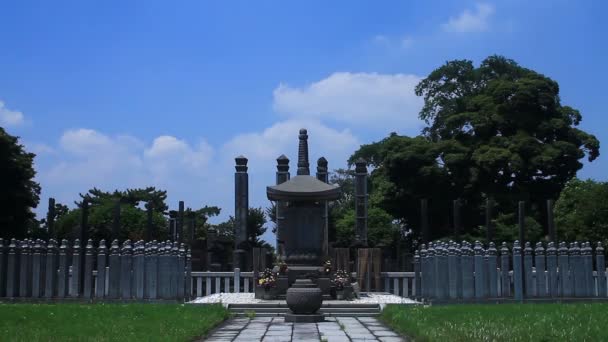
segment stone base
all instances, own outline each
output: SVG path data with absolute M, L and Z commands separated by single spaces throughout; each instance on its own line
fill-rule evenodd
M 324 314 L 297 314 L 287 313 L 284 318 L 285 322 L 300 323 L 313 323 L 322 322 L 326 319 L 324 319 Z

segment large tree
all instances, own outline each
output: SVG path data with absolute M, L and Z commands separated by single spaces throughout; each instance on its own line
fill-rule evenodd
M 561 104 L 558 83 L 543 75 L 520 66 L 512 60 L 499 56 L 492 56 L 485 59 L 477 69 L 470 60 L 451 61 L 435 70 L 417 85 L 416 94 L 424 97 L 424 105 L 419 115 L 428 125 L 421 136 L 412 138 L 393 134 L 380 142 L 364 145 L 350 158 L 350 162 L 362 156 L 373 166 L 372 181 L 382 193 L 381 206 L 417 234 L 419 226 L 419 200 L 424 197 L 430 200 L 429 205 L 433 238 L 439 238 L 450 234 L 449 208 L 453 199 L 462 198 L 464 224 L 475 234 L 481 221 L 481 208 L 486 198 L 494 198 L 505 215 L 513 213 L 519 199 L 531 203 L 529 211 L 534 221 L 541 221 L 543 200 L 557 197 L 565 185 L 582 166 L 581 159 L 586 156 L 590 162 L 599 157 L 599 142 L 594 136 L 577 128 L 582 118 L 577 110 Z M 510 216 L 503 216 L 500 220 L 501 228 L 513 227 Z M 505 236 L 513 236 L 512 232 L 500 231 Z
M 35 216 L 31 209 L 36 208 L 39 202 L 40 186 L 34 179 L 36 173 L 33 166 L 35 154 L 26 152 L 23 145 L 19 144 L 19 138 L 11 135 L 6 132 L 1 126 L 0 129 L 0 237 L 7 238 L 24 238 L 28 233 L 28 229 L 32 227 Z

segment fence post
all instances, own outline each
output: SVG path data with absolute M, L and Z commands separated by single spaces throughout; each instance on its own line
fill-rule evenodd
M 56 267 L 56 247 L 55 240 L 51 239 L 50 238 L 47 248 L 46 262 L 45 283 L 45 289 L 44 296 L 47 298 L 51 298 L 55 295 L 56 275 L 57 268 Z
M 480 299 L 484 297 L 486 292 L 485 284 L 484 263 L 483 248 L 479 241 L 475 241 L 474 248 L 474 276 L 475 298 Z
M 473 251 L 471 248 L 469 243 L 463 240 L 461 249 L 462 277 L 462 285 L 463 299 L 472 299 L 475 293 L 474 288 L 474 268 Z
M 135 243 L 135 246 L 133 252 L 133 279 L 134 277 L 132 293 L 136 299 L 141 300 L 144 298 L 144 287 L 145 289 L 144 277 L 145 269 L 144 244 L 142 240 L 140 240 Z
M 456 244 L 452 241 L 450 241 L 448 249 L 448 259 L 449 281 L 449 299 L 457 299 L 458 297 L 457 285 L 458 283 L 457 275 L 460 271 L 456 264 L 457 258 L 457 248 L 453 245 Z
M 565 242 L 559 242 L 558 254 L 559 252 L 558 261 L 558 278 L 561 285 L 559 291 L 560 296 L 565 297 L 570 297 L 572 294 L 572 289 L 570 285 L 570 277 L 569 252 Z
M 523 301 L 523 277 L 521 248 L 520 244 L 518 240 L 515 240 L 512 252 L 513 256 L 513 274 L 514 290 L 514 294 L 515 300 Z
M 131 285 L 132 251 L 131 241 L 127 239 L 122 246 L 120 260 L 120 289 L 121 299 L 131 299 Z
M 584 264 L 584 268 L 586 283 L 586 296 L 591 297 L 595 296 L 595 283 L 593 273 L 593 251 L 590 242 L 584 242 L 584 247 L 582 251 L 582 256 Z
M 13 238 L 10 242 L 8 249 L 7 260 L 7 270 L 6 297 L 12 298 L 17 296 L 18 294 L 16 286 L 17 286 L 18 275 L 17 260 L 17 251 L 18 245 L 17 240 Z
M 100 298 L 104 298 L 105 294 L 106 268 L 106 262 L 107 252 L 105 239 L 102 239 L 99 243 L 97 254 L 97 269 L 96 286 L 96 290 L 95 297 Z
M 6 267 L 6 263 L 7 259 L 5 255 L 6 248 L 5 247 L 4 241 L 1 237 L 0 240 L 0 297 L 5 297 L 6 295 L 6 276 L 7 272 Z
M 438 251 L 439 251 L 438 260 L 438 276 L 437 276 L 440 293 L 439 294 L 439 298 L 444 300 L 448 298 L 449 283 L 448 256 L 448 251 L 445 243 L 440 243 Z M 403 296 L 407 297 L 407 293 Z
M 578 242 L 574 241 L 571 245 L 570 251 L 570 259 L 571 275 L 573 275 L 573 280 L 574 284 L 573 288 L 575 297 L 584 297 L 585 293 L 586 286 L 583 261 L 580 254 L 581 251 Z
M 20 297 L 27 297 L 31 296 L 31 252 L 30 241 L 26 239 L 22 242 L 21 247 L 21 252 L 19 261 L 20 265 L 19 280 L 19 293 Z
M 234 293 L 239 293 L 240 291 L 240 268 L 235 268 L 234 271 Z
M 535 295 L 534 291 L 535 292 L 533 280 L 534 280 L 532 271 L 533 267 L 533 250 L 529 241 L 525 242 L 524 255 L 524 265 L 525 287 L 525 297 L 531 297 Z
M 170 243 L 171 242 L 167 241 L 163 243 L 159 249 L 158 275 L 158 294 L 159 298 L 163 299 L 167 299 L 169 285 L 170 281 L 168 278 L 169 275 L 167 271 L 168 267 L 168 260 L 170 252 Z
M 506 242 L 503 242 L 501 246 L 500 252 L 501 266 L 501 297 L 510 297 L 511 293 L 511 282 L 509 274 L 510 268 L 510 259 L 509 250 L 507 246 Z
M 191 273 L 192 269 L 191 254 L 191 249 L 192 248 L 188 247 L 186 253 L 186 277 L 185 281 L 186 289 L 186 298 L 191 300 L 192 296 L 192 277 Z M 248 292 L 247 290 L 244 292 Z
M 428 286 L 429 288 L 427 261 L 427 254 L 426 245 L 422 243 L 420 251 L 420 281 L 421 285 L 420 290 L 420 298 L 428 298 Z
M 84 268 L 83 287 L 83 298 L 90 299 L 92 295 L 92 291 L 93 287 L 92 288 L 93 274 L 92 276 L 93 268 L 93 263 L 94 259 L 93 252 L 93 243 L 92 239 L 88 239 L 87 244 L 85 248 Z
M 178 290 L 177 292 L 178 284 L 178 266 L 179 244 L 178 242 L 173 242 L 173 243 L 171 250 L 170 266 L 169 267 L 170 277 L 171 281 L 170 286 L 170 299 L 177 299 Z
M 545 271 L 545 260 L 544 249 L 541 242 L 537 242 L 535 250 L 535 254 L 536 280 L 536 295 L 540 297 L 547 297 L 547 285 Z
M 146 283 L 146 297 L 150 299 L 157 299 L 158 281 L 158 245 L 156 240 L 153 240 L 152 243 L 147 246 L 146 251 L 146 256 L 145 260 L 147 268 L 145 273 Z
M 32 255 L 32 297 L 36 298 L 40 297 L 41 293 L 42 273 L 41 260 L 41 256 L 40 254 L 42 249 L 39 240 L 36 240 L 33 246 Z
M 185 290 L 185 244 L 181 242 L 178 254 L 177 265 L 177 298 L 180 300 L 184 300 L 185 298 L 184 294 Z
M 58 297 L 63 299 L 67 295 L 69 287 L 69 272 L 67 256 L 68 242 L 66 239 L 63 239 L 59 248 L 59 258 L 58 287 L 57 285 L 58 293 Z
M 498 284 L 497 261 L 497 250 L 495 246 L 494 242 L 490 242 L 488 249 L 486 252 L 488 276 L 489 280 L 489 289 L 488 293 L 490 298 L 495 298 L 499 296 L 498 291 Z
M 110 249 L 109 262 L 109 276 L 108 287 L 109 285 L 108 293 L 108 297 L 112 299 L 116 299 L 119 297 L 120 275 L 121 262 L 120 261 L 118 240 L 114 239 L 112 242 Z
M 71 297 L 79 297 L 80 293 L 80 266 L 81 268 L 80 261 L 81 263 L 80 254 L 81 253 L 80 240 L 75 238 L 74 243 L 72 250 L 72 272 L 70 289 L 70 293 Z
M 596 249 L 596 267 L 597 271 L 598 293 L 598 297 L 605 297 L 607 296 L 606 271 L 604 255 L 604 249 L 601 242 L 598 242 Z
M 554 298 L 558 296 L 558 289 L 557 266 L 557 251 L 554 242 L 549 242 L 546 252 L 546 263 L 548 275 L 548 279 L 549 295 Z
M 436 283 L 436 275 L 437 271 L 436 260 L 436 250 L 435 246 L 433 242 L 429 242 L 429 247 L 427 250 L 427 255 L 429 274 L 429 298 L 436 298 L 437 294 Z
M 420 272 L 421 274 L 420 265 L 420 255 L 418 250 L 416 250 L 414 256 L 414 279 L 412 293 L 413 298 L 420 298 L 421 284 L 421 279 Z

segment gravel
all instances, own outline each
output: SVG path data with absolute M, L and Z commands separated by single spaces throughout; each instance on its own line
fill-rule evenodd
M 252 304 L 263 303 L 284 302 L 284 300 L 267 300 L 255 299 L 253 293 L 217 293 L 203 297 L 199 297 L 189 302 L 193 304 L 203 304 L 220 303 L 224 305 L 233 304 Z M 370 293 L 365 295 L 361 298 L 350 301 L 340 301 L 340 302 L 356 304 L 380 304 L 383 309 L 385 304 L 416 304 L 420 303 L 410 299 L 390 294 L 380 293 Z M 339 301 L 323 301 L 326 303 L 335 303 Z

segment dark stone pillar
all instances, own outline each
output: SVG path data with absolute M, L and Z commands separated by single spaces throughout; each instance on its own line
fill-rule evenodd
M 494 202 L 492 198 L 488 198 L 486 201 L 486 213 L 485 217 L 486 229 L 486 239 L 489 243 L 490 242 L 494 239 L 494 229 L 492 221 L 493 214 Z
M 169 236 L 171 241 L 175 241 L 177 238 L 177 228 L 176 230 L 177 225 L 176 224 L 178 212 L 174 210 L 170 210 L 169 213 Z
M 421 225 L 421 230 L 422 242 L 424 243 L 428 243 L 430 239 L 429 225 L 428 216 L 428 199 L 421 199 L 420 201 L 421 207 L 420 205 Z
M 276 214 L 276 228 L 277 226 L 276 239 L 277 253 L 280 258 L 285 258 L 285 241 L 284 241 L 287 236 L 285 232 L 285 201 L 277 201 L 275 206 Z M 277 162 L 276 183 L 278 185 L 290 179 L 289 168 L 289 159 L 284 155 L 282 155 L 277 158 Z
M 80 240 L 84 244 L 89 239 L 88 224 L 88 216 L 89 204 L 87 200 L 83 199 L 81 207 L 81 217 L 80 236 Z M 79 275 L 78 273 L 79 279 L 79 287 L 77 291 L 79 293 L 84 293 L 84 285 L 85 271 L 84 267 L 85 263 L 85 254 L 82 250 L 80 254 Z
M 308 137 L 306 129 L 300 129 L 299 139 L 298 160 L 298 164 L 297 175 L 310 175 L 309 165 L 308 158 L 308 146 L 307 141 Z
M 153 238 L 154 234 L 153 229 L 154 229 L 153 222 L 153 204 L 150 200 L 146 205 L 147 213 L 146 235 L 146 241 L 151 241 Z
M 53 198 L 49 198 L 48 205 L 47 219 L 47 223 L 48 235 L 49 239 L 55 237 L 54 224 L 56 215 L 55 208 L 55 199 Z
M 196 215 L 194 211 L 190 211 L 188 214 L 188 229 L 187 240 L 191 247 L 195 240 Z
M 240 156 L 235 158 L 236 165 L 235 182 L 235 235 L 234 258 L 233 267 L 245 270 L 246 268 L 244 264 L 245 263 L 246 247 L 248 235 L 247 229 L 248 205 L 248 189 L 247 158 Z
M 548 200 L 547 201 L 547 216 L 548 228 L 549 240 L 552 241 L 556 241 L 556 231 L 554 221 L 553 202 L 554 201 L 550 199 Z
M 461 218 L 461 203 L 460 199 L 457 199 L 453 201 L 453 224 L 454 234 L 457 238 L 462 233 Z
M 120 199 L 117 199 L 115 203 L 113 214 L 112 232 L 111 237 L 112 240 L 120 238 L 119 233 L 120 235 L 121 215 L 121 203 Z M 81 241 L 85 241 L 87 240 L 83 240 Z
M 329 214 L 328 205 L 328 201 L 324 201 L 323 206 L 323 238 L 322 249 L 324 257 L 326 257 L 329 255 L 328 250 L 329 246 L 328 229 L 328 220 Z M 317 171 L 316 175 L 317 179 L 323 182 L 328 183 L 328 162 L 324 157 L 320 157 L 317 162 Z M 366 215 L 367 217 L 367 210 Z
M 356 238 L 358 242 L 364 246 L 367 246 L 367 194 L 367 162 L 361 158 L 355 162 L 355 188 L 356 222 Z
M 183 237 L 184 217 L 184 201 L 179 201 L 178 213 L 177 222 L 177 241 L 180 243 L 184 242 L 183 241 Z

